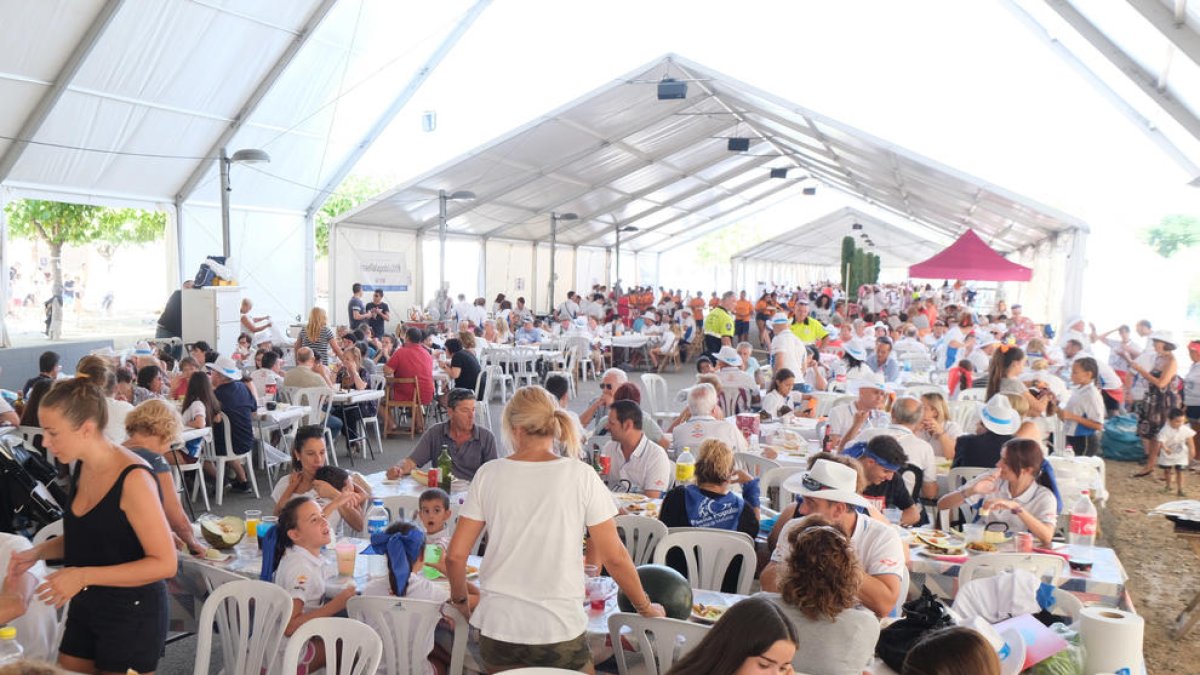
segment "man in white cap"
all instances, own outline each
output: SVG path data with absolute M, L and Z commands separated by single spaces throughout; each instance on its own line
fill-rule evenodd
M 797 516 L 822 515 L 848 538 L 865 572 L 858 591 L 859 602 L 881 618 L 898 611 L 908 586 L 908 573 L 904 548 L 895 529 L 891 525 L 872 519 L 855 508 L 867 509 L 867 502 L 856 490 L 859 475 L 857 470 L 841 463 L 819 458 L 809 471 L 791 476 L 784 482 L 784 489 L 803 499 L 797 510 Z M 763 591 L 777 592 L 780 567 L 790 556 L 792 548 L 789 538 L 792 530 L 803 522 L 802 518 L 794 518 L 783 527 L 770 561 L 760 576 Z
M 882 409 L 887 397 L 886 389 L 882 376 L 877 373 L 870 373 L 849 381 L 847 393 L 857 395 L 855 401 L 833 408 L 830 412 L 828 422 L 828 431 L 831 447 L 839 450 L 851 441 L 855 440 L 860 431 L 870 428 L 887 426 L 888 416 Z
M 773 372 L 785 368 L 790 370 L 799 378 L 804 371 L 807 354 L 804 344 L 790 329 L 790 321 L 786 314 L 778 313 L 773 316 L 770 323 L 774 336 L 771 341 L 770 354 Z
M 688 420 L 677 426 L 672 434 L 671 455 L 676 458 L 685 446 L 690 448 L 694 455 L 703 441 L 712 438 L 723 442 L 735 452 L 747 451 L 748 447 L 746 439 L 734 424 L 724 419 L 718 419 L 713 417 L 718 405 L 716 392 L 712 385 L 707 383 L 701 383 L 689 388 L 687 396 L 687 408 L 690 416 Z
M 897 440 L 909 463 L 919 468 L 923 472 L 921 497 L 932 498 L 937 497 L 937 471 L 935 453 L 931 445 L 914 434 L 923 421 L 925 410 L 922 400 L 911 396 L 905 396 L 897 399 L 892 408 L 890 424 L 883 428 L 868 429 L 859 434 L 858 441 L 868 441 L 877 436 L 889 436 Z M 910 494 L 914 487 L 909 474 L 904 477 Z
M 215 450 L 218 455 L 243 455 L 252 451 L 254 444 L 252 415 L 257 408 L 257 401 L 247 385 L 242 383 L 242 370 L 228 357 L 222 356 L 205 366 L 211 370 L 215 396 L 221 407 L 221 421 L 214 425 Z M 251 490 L 244 464 L 240 462 L 229 462 L 235 476 L 231 486 L 232 491 L 244 493 Z M 232 448 L 226 447 L 225 435 L 221 425 L 228 425 Z M 218 491 L 224 487 L 217 486 Z
M 981 422 L 986 430 L 981 434 L 961 434 L 956 440 L 952 467 L 975 467 L 988 468 L 995 467 L 999 461 L 1003 444 L 1012 438 L 1020 428 L 1022 422 L 1020 414 L 1013 408 L 1007 394 L 995 394 L 980 412 Z

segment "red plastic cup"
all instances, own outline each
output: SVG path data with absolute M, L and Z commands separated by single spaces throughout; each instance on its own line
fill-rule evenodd
M 611 467 L 611 457 L 603 455 L 598 458 L 601 468 L 601 474 L 606 476 L 610 473 Z
M 428 471 L 427 478 L 427 487 L 434 488 L 439 487 L 439 470 L 436 468 L 432 468 Z
M 1033 553 L 1033 537 L 1031 533 L 1027 532 L 1020 532 L 1015 535 L 1015 539 L 1017 551 L 1023 553 Z

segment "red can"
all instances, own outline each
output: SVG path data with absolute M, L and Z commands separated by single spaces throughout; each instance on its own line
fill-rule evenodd
M 428 472 L 427 477 L 427 487 L 434 488 L 439 487 L 439 470 L 436 468 L 431 468 Z
M 1027 532 L 1020 532 L 1015 535 L 1016 547 L 1018 552 L 1025 553 L 1033 553 L 1033 537 L 1031 533 Z
M 601 475 L 609 475 L 611 467 L 611 456 L 602 455 L 598 458 L 601 468 Z

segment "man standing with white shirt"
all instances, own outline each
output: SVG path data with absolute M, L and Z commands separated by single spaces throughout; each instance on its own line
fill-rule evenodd
M 607 427 L 612 439 L 601 452 L 610 459 L 610 469 L 607 479 L 611 488 L 621 481 L 628 481 L 630 492 L 638 492 L 652 498 L 659 498 L 671 486 L 670 461 L 662 448 L 651 442 L 642 432 L 643 416 L 640 407 L 631 400 L 615 401 L 609 408 Z
M 804 344 L 790 329 L 790 320 L 786 314 L 776 313 L 771 320 L 771 327 L 774 333 L 770 347 L 771 363 L 774 373 L 784 368 L 790 369 L 798 378 L 803 373 L 807 354 Z

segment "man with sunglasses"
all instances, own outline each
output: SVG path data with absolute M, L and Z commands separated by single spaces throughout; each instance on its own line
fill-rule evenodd
M 475 413 L 476 401 L 473 390 L 456 388 L 450 391 L 447 398 L 448 421 L 433 425 L 422 435 L 412 453 L 399 464 L 386 470 L 388 478 L 394 480 L 411 473 L 414 469 L 435 464 L 443 446 L 447 446 L 452 462 L 452 474 L 457 478 L 470 481 L 483 463 L 498 458 L 495 438 L 491 432 L 475 424 Z
M 889 524 L 875 520 L 866 514 L 867 502 L 857 491 L 858 469 L 828 459 L 817 459 L 809 471 L 793 475 L 784 482 L 783 489 L 801 498 L 795 517 L 783 527 L 770 561 L 761 574 L 760 580 L 764 591 L 777 593 L 779 568 L 791 555 L 790 533 L 805 516 L 817 513 L 829 519 L 849 540 L 865 573 L 858 594 L 860 603 L 881 618 L 898 612 L 908 586 L 908 573 L 904 548 L 895 529 Z
M 581 423 L 585 426 L 592 425 L 593 436 L 605 433 L 608 417 L 608 408 L 613 402 L 613 394 L 618 387 L 628 381 L 628 376 L 624 371 L 614 368 L 610 368 L 603 373 L 600 383 L 600 395 L 594 399 L 579 417 Z

